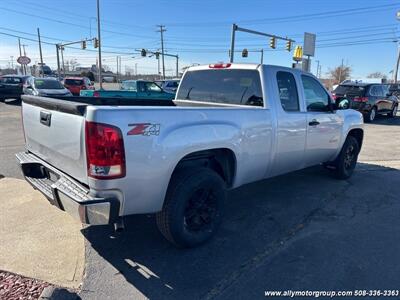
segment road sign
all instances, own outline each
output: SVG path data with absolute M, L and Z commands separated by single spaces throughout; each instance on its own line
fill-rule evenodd
M 25 56 L 20 56 L 19 58 L 18 56 L 17 62 L 22 65 L 28 65 L 31 61 L 31 59 L 29 57 Z
M 293 60 L 298 62 L 301 61 L 302 61 L 303 55 L 303 51 L 302 46 L 296 46 L 293 54 Z
M 306 56 L 314 56 L 315 52 L 316 35 L 314 34 L 305 32 L 304 34 L 304 38 L 303 53 Z

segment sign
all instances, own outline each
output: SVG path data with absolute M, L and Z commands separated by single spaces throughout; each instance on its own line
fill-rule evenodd
M 303 50 L 302 46 L 296 46 L 293 54 L 293 60 L 297 62 L 302 61 L 303 55 Z
M 18 56 L 17 62 L 22 65 L 28 65 L 31 61 L 31 59 L 29 57 L 25 56 L 20 56 L 19 58 Z
M 316 35 L 314 34 L 305 32 L 304 35 L 304 43 L 303 54 L 306 56 L 314 56 L 315 52 Z
M 400 11 L 397 11 L 396 16 L 397 20 L 400 20 Z

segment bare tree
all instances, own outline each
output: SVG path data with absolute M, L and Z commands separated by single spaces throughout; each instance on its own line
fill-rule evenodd
M 367 75 L 367 78 L 378 78 L 383 79 L 381 78 L 386 79 L 387 77 L 387 76 L 381 72 L 377 71 L 378 72 L 369 73 L 371 74 Z
M 339 65 L 341 66 L 336 67 L 333 69 L 329 69 L 328 74 L 333 81 L 333 84 L 338 84 L 343 81 L 350 78 L 351 72 L 352 71 L 350 67 L 349 66 L 345 66 Z
M 75 71 L 78 66 L 80 66 L 80 65 L 77 61 L 76 59 L 71 59 L 71 61 L 70 59 L 68 63 L 67 61 L 69 67 L 70 65 L 73 72 L 74 71 Z

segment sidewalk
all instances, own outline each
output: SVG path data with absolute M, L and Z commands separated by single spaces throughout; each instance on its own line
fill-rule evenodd
M 10 178 L 2 178 L 0 184 L 0 269 L 25 276 L 42 280 L 65 288 L 78 288 L 82 281 L 84 266 L 84 241 L 81 231 L 81 224 L 49 203 L 39 192 L 34 190 L 28 183 L 23 180 Z

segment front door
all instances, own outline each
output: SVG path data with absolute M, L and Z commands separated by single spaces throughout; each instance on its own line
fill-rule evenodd
M 325 162 L 332 160 L 339 146 L 343 124 L 344 122 L 342 114 L 338 114 L 331 111 L 331 100 L 329 95 L 320 83 L 312 77 L 307 75 L 302 75 L 301 78 L 304 92 L 304 96 L 307 112 L 307 127 L 306 150 L 306 165 L 310 166 Z

